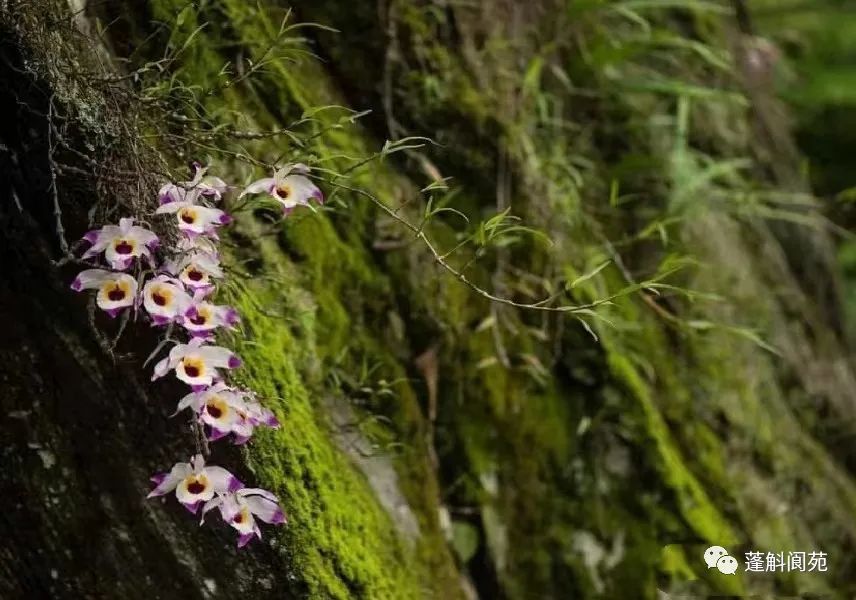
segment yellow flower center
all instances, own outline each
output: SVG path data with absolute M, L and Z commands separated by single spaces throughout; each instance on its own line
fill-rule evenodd
M 233 522 L 239 525 L 249 520 L 249 514 L 248 510 L 245 506 L 240 512 L 236 514 L 233 518 Z
M 117 254 L 124 255 L 129 255 L 133 253 L 135 249 L 135 243 L 131 240 L 119 239 L 114 242 L 114 249 Z
M 201 494 L 207 490 L 208 484 L 208 480 L 205 475 L 192 475 L 186 478 L 185 481 L 186 487 L 188 492 L 195 495 Z
M 189 225 L 191 225 L 195 223 L 197 219 L 197 214 L 196 210 L 190 207 L 184 207 L 179 212 L 179 217 L 181 221 Z
M 165 286 L 156 286 L 152 288 L 151 294 L 151 298 L 154 304 L 163 307 L 169 305 L 172 300 L 172 292 Z
M 192 378 L 197 378 L 202 376 L 205 371 L 205 365 L 203 360 L 200 357 L 186 356 L 181 361 L 185 373 Z
M 118 281 L 110 281 L 104 284 L 101 291 L 106 298 L 113 302 L 118 302 L 123 300 L 130 294 L 130 287 L 128 283 L 122 279 Z
M 210 309 L 206 305 L 201 307 L 197 307 L 195 316 L 189 319 L 193 324 L 199 326 L 203 326 L 207 324 L 210 319 L 211 315 Z
M 203 272 L 192 266 L 188 266 L 183 272 L 184 277 L 196 283 L 207 280 L 207 274 Z
M 213 396 L 206 402 L 206 411 L 213 419 L 221 419 L 228 415 L 229 407 L 227 403 L 219 396 Z

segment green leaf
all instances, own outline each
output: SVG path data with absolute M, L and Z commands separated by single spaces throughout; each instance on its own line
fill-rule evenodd
M 611 260 L 607 260 L 589 272 L 577 278 L 570 283 L 567 289 L 573 289 L 578 285 L 584 282 L 589 280 L 594 277 L 598 274 L 612 262 Z

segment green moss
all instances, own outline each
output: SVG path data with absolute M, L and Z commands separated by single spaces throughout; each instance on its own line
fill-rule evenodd
M 737 542 L 737 536 L 707 496 L 703 489 L 685 465 L 685 461 L 678 450 L 662 417 L 652 400 L 650 391 L 629 361 L 619 355 L 609 355 L 610 365 L 617 380 L 623 382 L 636 400 L 640 403 L 647 430 L 652 442 L 661 474 L 664 480 L 676 493 L 679 505 L 688 524 L 692 528 L 704 539 L 726 545 Z
M 239 302 L 248 336 L 252 343 L 238 344 L 248 367 L 241 378 L 270 403 L 283 424 L 282 428 L 271 433 L 261 434 L 249 453 L 249 461 L 260 481 L 282 495 L 292 523 L 280 539 L 310 597 L 367 597 L 376 598 L 417 597 L 416 569 L 405 559 L 405 550 L 397 539 L 388 516 L 379 508 L 371 491 L 331 440 L 326 422 L 317 412 L 317 406 L 294 366 L 297 342 L 277 319 L 259 314 L 255 302 L 273 308 L 289 308 L 279 296 L 262 291 L 249 293 Z

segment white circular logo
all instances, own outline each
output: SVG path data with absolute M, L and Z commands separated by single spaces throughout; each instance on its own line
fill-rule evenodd
M 738 568 L 738 564 L 737 559 L 729 555 L 728 551 L 723 546 L 710 546 L 704 553 L 703 557 L 706 564 L 709 569 L 716 568 L 722 573 L 728 575 L 735 574 Z

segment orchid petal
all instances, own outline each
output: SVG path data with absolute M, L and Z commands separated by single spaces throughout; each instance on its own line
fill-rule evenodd
M 78 274 L 71 284 L 71 288 L 76 291 L 80 291 L 86 289 L 92 289 L 100 287 L 106 280 L 113 277 L 113 273 L 102 269 L 87 269 Z
M 244 191 L 240 194 L 239 198 L 249 194 L 256 194 L 264 192 L 270 193 L 272 189 L 274 189 L 276 182 L 274 178 L 263 178 L 252 183 L 247 186 Z
M 180 482 L 191 473 L 191 466 L 187 463 L 176 463 L 169 472 L 154 477 L 153 480 L 157 478 L 156 487 L 148 494 L 147 498 L 150 498 L 164 495 L 175 489 Z
M 260 495 L 253 496 L 245 496 L 244 501 L 252 513 L 264 522 L 272 524 L 281 524 L 286 522 L 286 516 L 277 502 Z
M 221 467 L 215 466 L 209 466 L 204 468 L 202 472 L 210 479 L 213 489 L 219 493 L 233 492 L 244 487 L 242 482 L 239 480 L 227 470 Z
M 171 214 L 176 213 L 183 208 L 193 206 L 193 202 L 183 201 L 173 201 L 162 205 L 156 209 L 155 214 Z
M 226 368 L 233 369 L 237 368 L 242 364 L 240 358 L 233 352 L 226 348 L 218 346 L 201 346 L 198 353 L 211 365 L 216 368 Z

